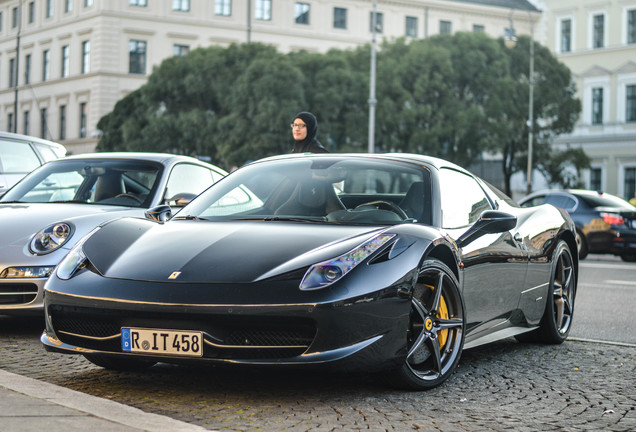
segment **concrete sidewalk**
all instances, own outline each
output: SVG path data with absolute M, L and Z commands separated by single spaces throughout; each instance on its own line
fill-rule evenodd
M 165 416 L 144 412 L 139 409 L 44 382 L 0 370 L 0 432 L 69 432 L 73 431 L 114 432 L 153 431 L 162 432 L 168 431 L 175 432 L 207 431 L 207 429 L 176 420 Z

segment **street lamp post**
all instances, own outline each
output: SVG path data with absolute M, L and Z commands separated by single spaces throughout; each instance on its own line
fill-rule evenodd
M 371 29 L 372 33 L 370 75 L 370 88 L 368 104 L 369 103 L 368 150 L 368 153 L 374 153 L 375 109 L 377 102 L 375 93 L 376 81 L 376 50 L 377 4 L 376 0 L 373 0 L 372 5 Z
M 528 79 L 529 83 L 529 102 L 527 126 L 528 128 L 528 148 L 527 171 L 527 181 L 526 194 L 530 194 L 532 190 L 533 150 L 533 139 L 534 117 L 533 109 L 534 109 L 534 50 L 534 21 L 531 12 L 528 11 L 530 26 L 530 30 L 529 71 L 529 75 Z M 515 32 L 512 19 L 512 9 L 509 18 L 510 24 L 510 28 L 505 30 L 505 43 L 507 47 L 511 48 L 515 46 L 516 42 Z

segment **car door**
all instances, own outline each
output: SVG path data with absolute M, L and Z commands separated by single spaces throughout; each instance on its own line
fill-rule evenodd
M 484 322 L 484 330 L 503 321 L 518 307 L 519 299 L 524 288 L 528 262 L 527 252 L 515 237 L 516 229 L 501 233 L 487 234 L 461 248 L 461 259 L 463 296 L 466 310 L 466 328 L 469 330 Z M 494 203 L 475 179 L 465 173 L 450 169 L 440 169 L 440 197 L 442 212 L 442 225 L 455 240 L 460 237 L 480 216 L 484 211 L 493 209 Z

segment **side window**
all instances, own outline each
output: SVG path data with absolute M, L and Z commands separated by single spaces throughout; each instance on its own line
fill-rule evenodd
M 573 210 L 576 204 L 575 200 L 567 196 L 563 195 L 547 195 L 545 202 L 566 210 Z
M 64 156 L 64 154 L 55 153 L 57 149 L 56 149 L 47 145 L 39 144 L 36 143 L 35 145 L 38 150 L 45 161 L 48 161 L 56 159 Z
M 28 173 L 39 166 L 40 166 L 40 162 L 37 156 L 29 144 L 13 141 L 0 141 L 0 166 L 4 173 Z
M 168 181 L 165 198 L 169 199 L 180 193 L 186 193 L 199 194 L 208 187 L 213 184 L 214 180 L 212 172 L 206 168 L 196 165 L 182 163 L 177 165 L 173 168 Z
M 522 207 L 528 207 L 537 206 L 543 204 L 545 200 L 545 196 L 543 195 L 538 195 L 540 196 L 536 196 L 529 200 L 523 203 Z
M 475 179 L 463 173 L 449 169 L 441 169 L 439 174 L 442 212 L 442 224 L 444 228 L 453 229 L 467 226 L 475 222 L 483 212 L 492 208 L 486 195 Z

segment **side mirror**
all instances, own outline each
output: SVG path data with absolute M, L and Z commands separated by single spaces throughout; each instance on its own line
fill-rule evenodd
M 459 238 L 457 241 L 458 247 L 463 247 L 482 236 L 486 234 L 501 233 L 512 229 L 516 226 L 517 220 L 516 216 L 504 212 L 492 210 L 489 210 L 482 213 L 478 220 L 463 234 Z
M 175 207 L 183 207 L 193 200 L 197 195 L 192 193 L 182 192 L 184 193 L 179 193 L 172 197 L 165 200 L 165 204 L 171 204 Z
M 168 220 L 172 217 L 172 211 L 169 205 L 160 205 L 155 207 L 148 209 L 145 213 L 146 220 L 147 219 L 161 223 L 163 223 Z

